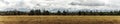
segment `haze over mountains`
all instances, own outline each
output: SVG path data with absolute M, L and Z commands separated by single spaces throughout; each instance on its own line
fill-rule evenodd
M 69 10 L 67 11 L 73 12 L 81 10 L 82 11 L 112 11 L 116 10 L 116 11 L 120 10 L 120 0 L 0 0 L 0 11 L 8 11 L 12 10 L 25 11 L 35 10 L 38 9 L 43 10 L 47 10 L 53 12 L 55 12 L 59 10 L 60 11 Z

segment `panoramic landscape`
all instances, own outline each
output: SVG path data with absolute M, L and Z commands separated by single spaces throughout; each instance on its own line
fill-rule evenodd
M 72 1 L 66 0 L 0 0 L 0 15 L 120 15 L 120 6 L 119 3 L 120 5 L 119 0 L 70 0 Z
M 120 24 L 120 0 L 0 0 L 0 24 Z

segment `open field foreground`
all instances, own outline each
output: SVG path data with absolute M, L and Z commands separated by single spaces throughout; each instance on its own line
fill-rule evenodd
M 0 24 L 120 24 L 120 16 L 0 16 Z

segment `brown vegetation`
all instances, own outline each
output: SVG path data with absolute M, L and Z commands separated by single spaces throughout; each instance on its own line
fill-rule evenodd
M 1 16 L 0 19 L 0 24 L 120 24 L 120 17 L 118 16 Z

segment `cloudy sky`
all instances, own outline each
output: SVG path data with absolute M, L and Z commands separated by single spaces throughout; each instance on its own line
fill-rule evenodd
M 0 0 L 0 11 L 4 11 L 13 10 L 23 11 L 27 11 L 37 9 L 43 10 L 47 10 L 52 12 L 60 10 L 60 11 L 67 10 L 72 11 L 85 10 L 89 10 L 96 11 L 94 10 L 101 11 L 109 11 L 120 10 L 120 0 Z

